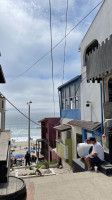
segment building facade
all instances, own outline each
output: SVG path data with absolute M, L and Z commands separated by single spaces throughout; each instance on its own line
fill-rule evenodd
M 21 199 L 22 200 L 26 200 L 26 185 L 24 181 L 22 179 L 15 177 L 10 176 L 10 156 L 11 150 L 10 152 L 11 140 L 11 131 L 5 129 L 5 118 L 6 104 L 6 100 L 2 94 L 0 92 L 0 199 L 3 200 L 9 199 L 13 200 L 17 199 L 17 200 Z M 1 65 L 0 68 L 0 83 L 5 83 L 5 79 L 4 76 Z M 16 184 L 16 189 L 15 187 Z
M 41 124 L 41 143 L 42 155 L 43 155 L 45 160 L 49 162 L 53 160 L 57 160 L 58 162 L 58 157 L 55 152 L 56 144 L 56 132 L 53 127 L 60 124 L 60 118 L 45 118 L 39 121 Z
M 69 122 L 72 120 L 81 120 L 81 96 L 80 92 L 81 82 L 81 76 L 79 75 L 69 81 L 58 87 L 59 97 L 60 111 L 60 115 L 61 121 L 60 119 L 60 124 L 61 125 L 53 127 L 56 129 L 57 135 L 56 141 L 57 149 L 57 154 L 61 159 L 61 160 L 63 167 L 71 168 L 72 164 L 72 159 L 77 157 L 77 144 L 81 142 L 82 142 L 82 132 L 81 128 L 77 126 L 69 125 Z M 60 136 L 59 138 L 59 134 L 60 132 Z
M 79 48 L 81 52 L 81 64 L 82 74 L 83 74 L 87 77 L 85 81 L 85 85 L 86 85 L 88 89 L 90 86 L 91 94 L 90 96 L 89 93 L 90 92 L 86 92 L 87 97 L 83 94 L 85 90 L 84 89 L 82 84 L 82 91 L 81 93 L 84 99 L 82 99 L 82 106 L 83 106 L 81 115 L 82 119 L 87 118 L 84 106 L 86 100 L 91 102 L 92 107 L 91 112 L 91 116 L 93 121 L 96 121 L 101 122 L 101 134 L 105 133 L 105 141 L 102 142 L 106 143 L 106 145 L 104 144 L 105 151 L 106 150 L 108 150 L 108 131 L 112 129 L 112 55 L 112 19 L 112 11 L 111 13 L 112 5 L 112 1 L 110 0 L 104 0 L 96 16 L 87 32 L 84 37 Z
M 62 139 L 64 144 L 64 139 L 68 137 L 68 133 L 66 132 L 71 132 L 72 146 L 72 159 L 76 158 L 78 157 L 77 152 L 77 146 L 78 142 L 84 142 L 86 138 L 92 135 L 96 137 L 106 149 L 108 146 L 108 137 L 106 134 L 106 138 L 102 138 L 103 133 L 107 134 L 107 132 L 110 127 L 112 128 L 112 105 L 112 80 L 111 76 L 112 72 L 112 55 L 111 57 L 112 49 L 111 45 L 112 43 L 112 20 L 111 22 L 112 15 L 111 11 L 112 7 L 112 0 L 104 0 L 95 18 L 90 26 L 81 43 L 79 49 L 81 53 L 81 76 L 74 78 L 74 84 L 76 84 L 76 89 L 77 87 L 78 80 L 80 84 L 80 95 L 75 94 L 75 98 L 72 98 L 72 87 L 73 81 L 69 81 L 58 88 L 60 99 L 60 107 L 61 125 L 66 125 L 69 127 L 55 127 L 57 131 L 61 130 Z

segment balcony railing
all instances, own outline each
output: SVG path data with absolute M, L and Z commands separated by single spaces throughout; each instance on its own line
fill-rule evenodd
M 71 167 L 72 165 L 72 139 L 65 139 L 64 143 L 63 145 L 62 140 L 57 140 L 56 143 L 56 147 L 57 155 L 61 158 L 63 158 L 66 162 L 67 160 L 67 162 Z
M 108 74 L 108 75 L 112 73 L 112 44 L 111 46 L 112 42 L 112 34 L 109 39 L 107 38 L 104 43 L 103 41 L 102 44 L 97 47 L 99 48 L 95 48 L 89 55 L 85 55 L 87 56 L 87 80 L 89 83 L 91 79 L 94 83 L 95 80 L 99 81 L 105 76 Z
M 56 148 L 58 156 L 66 160 L 68 160 L 68 146 L 67 146 L 63 144 L 59 141 L 57 141 L 56 144 Z

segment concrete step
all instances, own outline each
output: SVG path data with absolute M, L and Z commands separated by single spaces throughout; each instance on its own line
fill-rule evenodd
M 103 163 L 98 165 L 98 170 L 104 174 L 109 176 L 112 175 L 112 164 L 110 164 L 110 163 L 106 161 L 104 162 Z
M 72 163 L 73 172 L 80 172 L 87 171 L 87 167 L 83 158 L 76 158 L 78 159 L 74 159 L 73 158 Z
M 72 161 L 72 165 L 73 171 L 74 173 L 78 172 L 82 172 L 87 171 L 87 165 L 85 163 L 84 159 L 80 158 L 76 159 L 73 159 Z M 98 170 L 104 174 L 109 176 L 112 175 L 112 164 L 108 163 L 110 162 L 104 161 L 103 163 L 99 164 L 97 164 L 98 168 Z M 93 169 L 94 171 L 94 167 L 93 165 Z

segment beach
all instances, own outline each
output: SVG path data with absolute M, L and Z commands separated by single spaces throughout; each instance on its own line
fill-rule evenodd
M 15 146 L 13 153 L 14 155 L 19 154 L 26 154 L 26 152 L 28 148 L 28 141 L 23 141 L 15 142 L 17 141 L 13 142 L 15 141 L 11 141 L 11 143 L 14 147 Z M 32 146 L 35 146 L 36 142 L 35 140 L 31 140 L 30 145 L 30 149 L 34 147 Z

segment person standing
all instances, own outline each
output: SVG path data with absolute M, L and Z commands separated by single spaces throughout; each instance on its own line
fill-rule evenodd
M 30 167 L 30 154 L 28 152 L 28 150 L 25 156 L 26 161 L 25 166 L 27 166 L 27 163 Z

